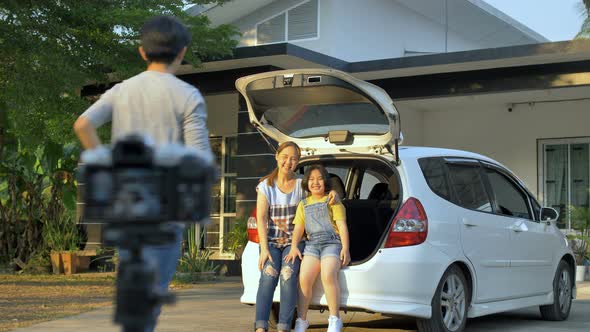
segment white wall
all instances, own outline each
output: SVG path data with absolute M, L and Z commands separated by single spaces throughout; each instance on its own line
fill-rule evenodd
M 537 139 L 576 137 L 590 137 L 590 114 L 587 101 L 566 101 L 554 103 L 537 103 L 532 106 L 518 105 L 512 112 L 508 112 L 505 105 L 487 106 L 477 109 L 461 109 L 423 112 L 419 111 L 403 110 L 401 119 L 405 138 L 409 137 L 411 132 L 418 131 L 415 135 L 422 136 L 404 140 L 404 145 L 419 145 L 467 150 L 488 156 L 502 163 L 518 175 L 526 184 L 533 194 L 537 195 Z M 422 112 L 422 127 L 417 120 L 421 117 L 413 115 L 408 122 L 403 115 Z
M 401 57 L 405 56 L 403 51 L 426 52 L 445 52 L 445 31 L 444 26 L 394 1 L 388 0 L 370 0 L 366 1 L 350 0 L 320 0 L 320 26 L 319 39 L 307 41 L 290 41 L 290 43 L 324 54 L 350 62 Z M 233 23 L 243 34 L 240 46 L 256 46 L 256 24 L 272 16 L 277 13 L 302 2 L 302 0 L 280 0 L 260 9 L 253 13 Z M 475 49 L 485 47 L 474 42 L 466 40 L 453 32 L 449 32 L 447 46 L 448 52 L 469 49 Z
M 407 146 L 424 146 L 424 120 L 425 112 L 401 107 L 397 107 L 400 116 L 401 122 L 401 131 L 403 135 L 403 140 L 402 145 Z
M 237 120 L 239 106 L 238 95 L 237 93 L 233 93 L 229 94 L 224 94 L 208 95 L 204 96 L 207 107 L 208 115 L 208 119 L 207 123 L 211 136 L 224 136 L 237 134 L 238 130 L 238 118 Z

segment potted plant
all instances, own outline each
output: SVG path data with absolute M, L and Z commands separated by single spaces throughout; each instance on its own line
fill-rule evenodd
M 177 270 L 177 277 L 180 279 L 191 282 L 203 280 L 210 280 L 215 278 L 216 271 L 219 267 L 209 260 L 212 254 L 212 252 L 208 249 L 200 249 L 195 237 L 196 231 L 195 226 L 191 226 L 187 231 L 187 240 L 185 243 L 185 249 L 183 254 L 180 258 Z
M 82 261 L 77 259 L 76 252 L 81 241 L 81 237 L 73 218 L 64 212 L 63 217 L 45 224 L 43 230 L 43 237 L 45 244 L 50 251 L 50 255 L 53 273 L 58 274 L 62 273 L 69 274 L 76 273 L 78 264 Z
M 590 241 L 590 209 L 586 207 L 570 207 L 573 228 L 576 232 L 568 236 L 570 245 L 576 257 L 575 258 L 577 263 L 576 274 L 576 281 L 583 281 L 590 280 L 590 272 L 588 252 Z
M 235 254 L 236 259 L 240 259 L 242 254 L 245 247 L 248 242 L 247 223 L 247 217 L 239 217 L 235 219 L 234 227 L 231 230 L 231 231 L 225 234 L 224 239 L 224 247 L 227 251 Z

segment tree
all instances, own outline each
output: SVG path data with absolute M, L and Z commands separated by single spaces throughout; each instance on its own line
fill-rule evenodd
M 90 103 L 79 96 L 81 88 L 90 83 L 100 83 L 125 78 L 141 71 L 146 66 L 137 53 L 139 29 L 147 18 L 160 14 L 177 15 L 190 29 L 193 37 L 192 50 L 187 56 L 187 62 L 198 66 L 201 58 L 214 58 L 230 54 L 236 43 L 233 37 L 237 34 L 234 28 L 224 25 L 213 28 L 205 16 L 189 16 L 184 9 L 190 4 L 185 0 L 64 0 L 40 1 L 2 0 L 0 4 L 0 114 L 0 136 L 0 145 L 4 135 L 11 135 L 24 146 L 35 146 L 48 140 L 58 143 L 66 143 L 73 140 L 72 125 L 75 119 Z M 209 2 L 206 0 L 196 0 L 189 3 L 198 4 Z
M 585 39 L 590 38 L 590 0 L 582 0 L 581 3 L 581 11 L 582 11 L 585 18 L 585 19 L 580 30 L 576 36 L 576 39 L 580 38 L 584 38 Z

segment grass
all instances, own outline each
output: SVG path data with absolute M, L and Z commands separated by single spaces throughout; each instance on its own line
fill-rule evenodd
M 43 322 L 78 314 L 95 309 L 112 305 L 115 291 L 115 273 L 85 273 L 68 276 L 60 275 L 32 275 L 0 274 L 0 332 L 8 331 L 16 328 L 29 326 Z M 170 288 L 175 289 L 187 288 L 191 285 L 175 280 Z

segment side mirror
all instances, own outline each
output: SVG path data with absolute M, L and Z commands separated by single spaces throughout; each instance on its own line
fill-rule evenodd
M 549 224 L 556 221 L 559 217 L 559 213 L 554 209 L 549 207 L 542 207 L 540 213 L 540 218 L 541 222 Z

